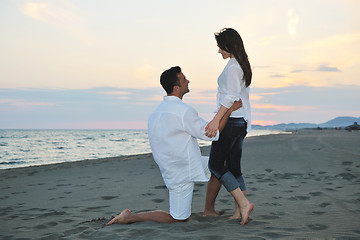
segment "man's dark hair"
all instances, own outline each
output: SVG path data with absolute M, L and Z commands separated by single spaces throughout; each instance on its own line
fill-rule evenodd
M 160 78 L 160 82 L 167 94 L 171 94 L 173 91 L 173 87 L 176 86 L 180 86 L 180 84 L 179 80 L 177 76 L 181 71 L 181 68 L 178 66 L 176 66 L 166 70 L 162 73 Z

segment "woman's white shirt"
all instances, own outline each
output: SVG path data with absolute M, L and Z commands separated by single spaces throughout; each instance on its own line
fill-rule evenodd
M 229 116 L 233 118 L 238 118 L 243 117 L 247 123 L 247 132 L 251 131 L 251 109 L 249 97 L 250 91 L 250 87 L 246 87 L 245 81 L 243 79 L 244 72 L 241 67 L 235 58 L 231 58 L 228 62 L 223 71 L 220 75 L 218 79 L 217 105 L 217 112 L 222 105 L 227 108 L 231 107 L 234 101 L 241 99 L 243 106 L 239 109 L 234 112 Z

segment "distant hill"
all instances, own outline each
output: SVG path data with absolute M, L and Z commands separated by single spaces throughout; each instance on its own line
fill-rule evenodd
M 360 116 L 359 118 L 351 117 L 338 117 L 336 118 L 331 120 L 327 122 L 321 124 L 305 123 L 297 123 L 281 124 L 265 126 L 256 125 L 252 125 L 253 130 L 254 129 L 259 129 L 280 130 L 284 130 L 289 129 L 287 130 L 296 129 L 311 128 L 315 128 L 319 127 L 324 128 L 346 127 L 351 125 L 355 122 L 356 122 L 360 123 Z
M 320 127 L 345 127 L 354 124 L 354 122 L 356 122 L 360 123 L 360 116 L 359 118 L 351 117 L 338 117 L 334 119 L 322 124 L 320 124 Z

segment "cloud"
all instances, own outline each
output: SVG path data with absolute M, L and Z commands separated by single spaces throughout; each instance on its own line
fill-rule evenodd
M 295 14 L 294 10 L 292 9 L 291 8 L 288 12 L 289 19 L 288 26 L 288 31 L 290 36 L 292 36 L 296 34 L 296 26 L 299 21 L 299 16 Z
M 132 94 L 130 92 L 120 91 L 110 91 L 106 92 L 106 91 L 104 92 L 100 92 L 100 94 L 115 96 L 117 100 L 118 99 L 121 100 L 121 99 L 123 100 L 131 98 L 128 95 Z
M 263 96 L 255 95 L 250 95 L 250 101 L 257 101 L 263 99 Z
M 152 88 L 137 89 L 125 88 L 104 87 L 98 88 L 74 90 L 58 89 L 0 89 L 1 94 L 0 101 L 0 128 L 145 128 L 147 119 L 162 100 L 165 93 L 160 87 Z M 360 101 L 360 86 L 346 86 L 338 85 L 334 87 L 320 87 L 298 86 L 279 88 L 251 88 L 252 119 L 254 124 L 270 124 L 296 122 L 307 122 L 322 123 L 340 115 L 360 116 L 360 111 L 358 105 Z M 184 97 L 184 101 L 194 107 L 202 117 L 209 121 L 214 116 L 213 111 L 216 107 L 216 90 L 206 91 L 194 89 Z M 118 99 L 119 96 L 126 96 L 126 99 Z
M 265 66 L 255 65 L 251 67 L 253 68 L 251 69 L 263 69 L 272 68 L 272 66 L 267 66 L 263 65 Z
M 57 125 L 54 127 L 50 127 L 50 128 L 71 129 L 146 129 L 147 127 L 147 121 L 145 120 L 143 121 L 84 121 L 72 123 L 61 123 L 61 125 Z
M 252 121 L 252 125 L 259 125 L 263 126 L 272 125 L 276 125 L 278 122 L 267 120 L 269 121 L 259 120 L 254 120 L 256 121 Z
M 25 3 L 20 6 L 20 11 L 27 16 L 59 29 L 65 30 L 67 32 L 81 40 L 82 42 L 90 45 L 94 40 L 94 36 L 89 32 L 86 21 L 81 15 L 80 10 L 76 6 L 65 0 L 53 0 L 55 1 L 41 2 L 29 2 Z
M 269 45 L 273 43 L 275 38 L 274 36 L 266 36 L 268 37 L 264 37 L 259 41 L 259 45 L 264 46 L 265 46 Z
M 268 105 L 268 108 L 276 109 L 276 106 L 284 106 L 284 102 L 288 106 L 294 106 L 298 111 L 298 107 L 304 106 L 311 107 L 326 108 L 331 107 L 335 109 L 356 109 L 358 104 L 360 101 L 360 96 L 358 93 L 360 90 L 360 86 L 352 85 L 338 85 L 335 87 L 324 87 L 298 86 L 279 88 L 252 88 L 252 94 L 258 96 L 262 96 L 261 100 L 257 101 L 253 100 L 253 105 L 259 105 L 259 109 L 266 109 L 265 107 L 261 107 L 261 105 Z
M 25 3 L 21 8 L 22 12 L 28 16 L 36 19 L 42 21 L 46 21 L 46 17 L 42 16 L 44 12 L 48 12 L 49 14 L 49 10 L 47 10 L 48 6 L 48 4 L 46 3 L 39 3 L 32 2 L 28 3 Z
M 216 91 L 214 90 L 208 91 L 204 91 L 193 89 L 195 90 L 190 90 L 190 93 L 184 96 L 184 102 L 188 103 L 189 104 L 195 104 L 210 105 L 215 106 L 216 98 Z
M 129 93 L 131 92 L 119 91 L 111 91 L 107 92 L 102 92 L 102 94 L 111 95 L 116 95 L 116 96 L 120 95 L 122 96 L 131 94 Z
M 143 65 L 135 69 L 135 70 L 134 74 L 136 78 L 142 81 L 144 81 L 151 84 L 151 86 L 154 86 L 156 82 L 156 86 L 158 86 L 158 81 L 154 81 L 154 79 L 159 79 L 158 74 L 153 65 L 149 64 L 143 64 Z
M 323 63 L 327 62 L 331 65 L 336 65 L 339 69 L 343 69 L 355 66 L 359 64 L 360 60 L 360 33 L 350 33 L 348 34 L 342 34 L 334 35 L 315 41 L 309 43 L 305 45 L 303 50 L 306 55 L 304 59 L 309 63 L 321 62 Z
M 49 107 L 54 106 L 57 104 L 53 102 L 42 102 L 34 101 L 23 99 L 0 99 L 0 107 L 6 107 L 4 106 L 11 107 L 25 109 L 32 109 L 40 107 Z
M 275 75 L 271 75 L 270 77 L 275 78 L 283 78 L 287 76 L 280 74 L 273 74 Z
M 318 67 L 317 70 L 317 71 L 324 72 L 342 72 L 336 67 L 329 67 L 325 65 L 322 65 Z
M 251 107 L 254 109 L 270 109 L 278 111 L 294 111 L 295 109 L 295 107 L 293 106 L 280 105 L 266 104 L 255 104 Z

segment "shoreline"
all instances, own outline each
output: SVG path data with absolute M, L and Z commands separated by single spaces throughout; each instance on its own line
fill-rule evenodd
M 44 130 L 39 132 L 36 130 L 25 131 L 21 130 L 10 130 L 10 132 L 4 133 L 0 136 L 0 170 L 25 167 L 53 164 L 64 162 L 71 162 L 80 161 L 88 159 L 97 159 L 151 153 L 146 130 L 113 130 L 105 131 L 101 130 L 97 131 L 89 130 L 58 130 L 56 135 L 52 135 L 53 130 Z M 254 130 L 247 137 L 271 134 L 278 134 L 280 131 L 258 131 Z M 206 146 L 210 144 L 208 141 L 198 140 L 200 146 Z
M 37 239 L 41 238 L 54 239 L 166 239 L 170 238 L 187 239 L 233 238 L 237 236 L 244 238 L 281 238 L 285 239 L 308 238 L 360 238 L 359 223 L 360 219 L 360 156 L 357 145 L 360 140 L 360 132 L 353 132 L 334 130 L 299 130 L 290 134 L 281 134 L 258 136 L 247 138 L 244 143 L 242 166 L 247 187 L 247 196 L 255 205 L 255 210 L 250 216 L 250 222 L 242 228 L 237 220 L 229 220 L 234 208 L 230 195 L 222 188 L 216 201 L 216 209 L 223 214 L 219 217 L 202 217 L 206 191 L 206 183 L 197 183 L 194 190 L 191 219 L 187 223 L 162 224 L 147 222 L 128 225 L 115 225 L 104 228 L 104 223 L 127 207 L 135 212 L 156 209 L 168 211 L 168 192 L 161 177 L 160 172 L 150 153 L 127 156 L 86 160 L 30 167 L 5 169 L 0 170 L 0 239 Z M 201 147 L 203 155 L 208 155 L 210 147 Z

